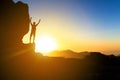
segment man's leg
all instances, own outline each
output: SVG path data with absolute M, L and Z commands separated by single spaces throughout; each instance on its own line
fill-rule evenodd
M 32 32 L 30 35 L 30 40 L 29 40 L 31 44 Z
M 33 43 L 35 43 L 35 33 L 34 31 L 33 38 Z

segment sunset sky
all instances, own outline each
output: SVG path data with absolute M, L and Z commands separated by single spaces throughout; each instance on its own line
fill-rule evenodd
M 40 18 L 41 20 L 41 22 L 37 28 L 37 30 L 36 39 L 43 35 L 49 35 L 55 38 L 58 44 L 58 50 L 63 50 L 70 49 L 74 51 L 80 52 L 81 51 L 98 51 L 106 53 L 106 52 L 110 53 L 109 52 L 116 54 L 120 49 L 120 0 L 21 0 L 23 2 L 27 3 L 29 6 L 29 15 L 34 19 L 32 20 L 37 22 Z M 28 43 L 29 35 L 26 35 L 23 40 L 25 42 L 23 43 Z M 15 0 L 14 0 L 16 2 L 20 0 Z

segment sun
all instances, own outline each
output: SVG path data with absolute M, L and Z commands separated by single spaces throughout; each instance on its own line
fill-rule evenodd
M 35 52 L 39 52 L 43 54 L 44 56 L 48 54 L 50 52 L 56 50 L 58 46 L 56 41 L 55 38 L 52 37 L 47 35 L 43 35 L 39 37 L 38 36 L 35 42 L 35 46 L 36 44 L 35 48 Z

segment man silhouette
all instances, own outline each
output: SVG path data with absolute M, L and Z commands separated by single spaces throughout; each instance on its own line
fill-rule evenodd
M 31 22 L 32 17 L 31 17 L 30 21 L 31 27 L 31 31 L 30 38 L 30 42 L 31 44 L 31 40 L 33 36 L 33 44 L 35 40 L 36 28 L 38 24 L 39 24 L 41 20 L 39 19 L 38 23 L 36 25 L 36 22 L 31 23 L 33 22 Z

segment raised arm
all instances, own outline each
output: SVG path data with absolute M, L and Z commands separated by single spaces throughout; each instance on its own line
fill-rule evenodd
M 39 19 L 38 24 L 37 22 L 36 26 L 40 23 L 41 19 Z
M 32 18 L 31 16 L 30 21 L 31 26 L 32 24 L 32 20 L 31 22 Z

